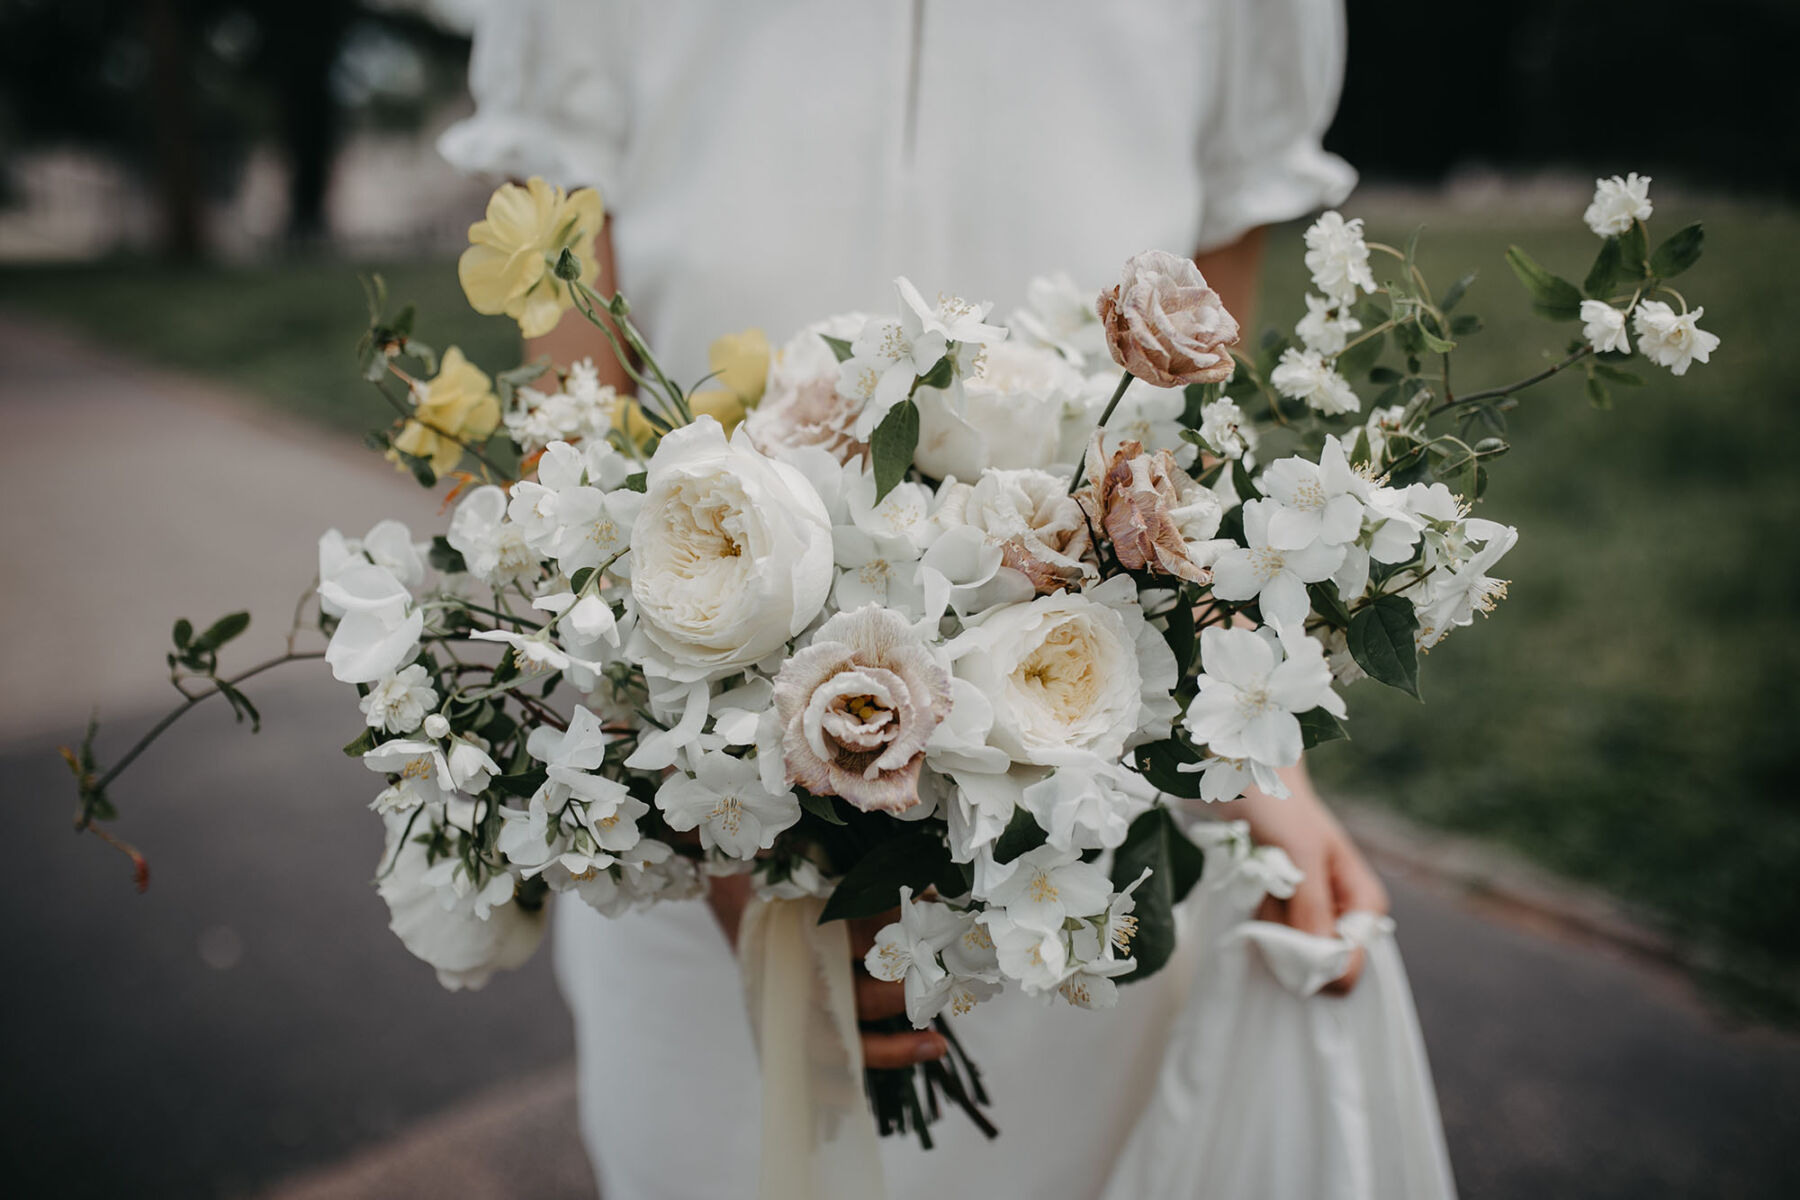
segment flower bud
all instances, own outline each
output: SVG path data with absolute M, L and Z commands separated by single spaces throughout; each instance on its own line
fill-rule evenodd
M 450 722 L 440 713 L 432 713 L 424 719 L 423 729 L 426 736 L 435 739 L 441 739 L 447 736 L 451 729 Z

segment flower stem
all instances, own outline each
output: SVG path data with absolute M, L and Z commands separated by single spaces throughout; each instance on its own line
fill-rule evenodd
M 434 433 L 456 444 L 482 464 L 496 480 L 510 482 L 509 475 L 473 445 L 454 434 L 418 417 L 377 383 L 375 388 L 397 413 L 406 420 L 413 421 Z M 390 365 L 389 370 L 411 388 L 415 381 L 404 372 Z
M 216 686 L 211 690 L 194 695 L 166 715 L 129 749 L 92 787 L 93 792 L 103 790 L 151 744 L 178 719 L 207 698 L 220 693 L 222 689 Z M 323 658 L 324 651 L 294 653 L 290 651 L 276 658 L 268 660 L 224 681 L 228 685 L 235 686 L 252 677 L 287 662 Z
M 1103 429 L 1117 408 L 1134 377 L 1129 370 L 1122 372 L 1121 377 L 1101 415 L 1096 426 L 1096 431 Z M 1068 487 L 1068 494 L 1072 495 L 1078 490 L 1082 482 L 1086 453 L 1085 447 L 1076 466 Z
M 1427 419 L 1453 408 L 1460 407 L 1480 401 L 1499 398 L 1524 390 L 1548 379 L 1577 362 L 1593 354 L 1592 346 L 1584 346 L 1562 360 L 1531 376 L 1510 385 L 1484 390 L 1458 397 L 1448 398 L 1427 413 Z

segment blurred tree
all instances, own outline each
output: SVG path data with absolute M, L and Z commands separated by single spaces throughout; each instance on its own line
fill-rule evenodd
M 1724 184 L 1800 198 L 1800 141 L 1790 133 L 1800 112 L 1786 60 L 1800 37 L 1800 4 L 1792 0 L 1719 0 L 1698 9 L 1688 0 L 1639 0 L 1629 5 L 1520 0 L 1504 5 L 1446 5 L 1434 0 L 1347 0 L 1350 53 L 1342 101 L 1327 143 L 1369 174 L 1430 180 L 1471 162 L 1507 167 L 1565 166 L 1596 174 L 1635 169 L 1713 186 Z M 1652 92 L 1640 83 L 1649 65 L 1663 81 Z
M 204 250 L 204 200 L 231 192 L 250 149 L 263 142 L 277 145 L 288 165 L 288 234 L 295 240 L 312 240 L 324 234 L 331 165 L 348 120 L 365 114 L 380 123 L 416 125 L 429 102 L 461 87 L 467 40 L 388 0 L 378 8 L 354 0 L 0 0 L 0 144 L 10 149 L 75 143 L 110 153 L 149 182 L 159 207 L 163 251 L 187 259 Z M 401 72 L 416 87 L 384 89 L 367 64 L 405 63 L 408 55 L 428 61 L 433 68 Z M 373 42 L 388 48 L 386 55 L 363 53 L 358 67 L 345 73 L 346 50 Z

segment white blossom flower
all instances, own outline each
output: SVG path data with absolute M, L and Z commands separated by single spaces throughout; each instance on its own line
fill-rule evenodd
M 1331 300 L 1308 293 L 1304 298 L 1309 312 L 1294 328 L 1304 348 L 1327 358 L 1333 358 L 1344 350 L 1350 337 L 1362 331 L 1361 322 L 1350 315 L 1345 307 Z
M 537 466 L 537 480 L 522 480 L 514 485 L 507 512 L 523 539 L 537 554 L 554 559 L 564 575 L 608 563 L 624 552 L 643 496 L 626 488 L 608 492 L 585 483 L 590 458 L 571 444 L 558 441 L 547 446 Z
M 1136 969 L 1134 959 L 1113 955 L 1114 946 L 1102 937 L 1101 930 L 1090 922 L 1068 931 L 1069 969 L 1056 991 L 1072 1006 L 1094 1010 L 1113 1008 L 1117 1002 L 1117 988 L 1113 978 Z
M 1317 463 L 1295 455 L 1268 464 L 1257 483 L 1277 505 L 1269 512 L 1267 536 L 1271 547 L 1284 551 L 1306 550 L 1316 544 L 1337 545 L 1353 541 L 1361 530 L 1365 502 L 1374 485 L 1350 468 L 1343 446 L 1335 439 L 1327 439 Z
M 549 674 L 568 670 L 573 664 L 595 671 L 603 669 L 600 663 L 578 659 L 552 640 L 550 629 L 542 629 L 528 634 L 500 629 L 475 631 L 469 635 L 471 639 L 504 643 L 512 648 L 516 664 L 522 672 Z
M 324 655 L 336 679 L 348 683 L 373 683 L 396 671 L 414 657 L 423 628 L 423 614 L 412 607 L 412 595 L 390 571 L 369 561 L 351 563 L 318 587 L 322 604 L 330 603 L 342 614 Z
M 528 910 L 513 901 L 513 880 L 504 871 L 491 877 L 484 887 L 460 896 L 438 885 L 432 873 L 452 862 L 429 863 L 425 847 L 403 838 L 409 823 L 403 816 L 387 817 L 388 839 L 377 891 L 390 908 L 390 927 L 409 951 L 435 969 L 440 984 L 450 990 L 482 988 L 496 971 L 519 967 L 534 953 L 546 927 L 544 908 Z
M 1199 433 L 1209 450 L 1220 457 L 1232 460 L 1243 459 L 1256 447 L 1257 437 L 1255 429 L 1250 425 L 1237 403 L 1226 396 L 1202 407 Z
M 1298 625 L 1282 630 L 1279 642 L 1249 630 L 1210 628 L 1202 631 L 1200 651 L 1202 668 L 1196 697 L 1190 704 L 1182 723 L 1195 745 L 1205 745 L 1215 755 L 1227 758 L 1250 758 L 1276 768 L 1298 763 L 1303 746 L 1298 715 L 1320 707 L 1340 718 L 1345 715 L 1344 703 L 1331 688 L 1332 678 L 1320 643 L 1298 631 Z
M 881 928 L 864 960 L 865 969 L 876 979 L 891 982 L 903 982 L 907 1014 L 914 1026 L 923 1029 L 945 1005 L 952 979 L 939 960 L 940 951 L 963 936 L 965 920 L 942 903 L 914 900 L 910 886 L 899 889 L 900 920 Z
M 1107 358 L 1106 336 L 1092 299 L 1094 291 L 1078 286 L 1066 272 L 1059 271 L 1048 275 L 1035 277 L 1026 286 L 1026 306 L 1013 311 L 1007 323 L 1027 339 L 1055 350 L 1075 366 L 1082 367 Z
M 1631 348 L 1628 339 L 1625 314 L 1606 302 L 1597 300 L 1583 300 L 1580 306 L 1580 315 L 1583 322 L 1583 336 L 1598 354 L 1614 351 L 1629 353 Z
M 1693 361 L 1707 363 L 1711 352 L 1721 343 L 1718 336 L 1698 328 L 1696 322 L 1704 313 L 1704 307 L 1677 315 L 1664 301 L 1644 300 L 1639 303 L 1633 313 L 1633 327 L 1638 337 L 1640 351 L 1657 365 L 1669 368 L 1674 376 L 1684 375 Z
M 1348 381 L 1326 362 L 1318 352 L 1290 347 L 1284 351 L 1277 365 L 1271 373 L 1270 383 L 1280 395 L 1302 401 L 1316 411 L 1328 416 L 1360 411 L 1361 402 Z
M 1104 913 L 1112 894 L 1109 881 L 1099 866 L 1081 861 L 1079 853 L 1046 845 L 1025 853 L 999 869 L 1003 874 L 989 885 L 983 898 L 991 905 L 1005 909 L 1009 921 L 1046 935 L 1061 931 L 1066 920 L 1088 918 Z
M 1346 307 L 1356 302 L 1358 290 L 1374 293 L 1376 285 L 1368 264 L 1369 250 L 1363 239 L 1363 221 L 1359 218 L 1346 221 L 1337 211 L 1328 211 L 1306 230 L 1304 238 L 1307 249 L 1304 260 L 1314 284 L 1335 307 Z
M 593 443 L 604 442 L 613 427 L 619 400 L 615 387 L 601 384 L 592 358 L 572 362 L 560 392 L 547 394 L 531 387 L 519 387 L 503 419 L 509 434 L 528 456 L 557 441 Z
M 903 277 L 894 280 L 902 302 L 900 320 L 875 319 L 866 324 L 852 344 L 852 357 L 840 364 L 839 391 L 847 398 L 862 402 L 862 410 L 851 433 L 864 443 L 890 410 L 909 395 L 915 379 L 926 374 L 949 353 L 958 376 L 971 370 L 983 346 L 1006 338 L 1006 329 L 983 323 L 992 304 L 974 304 L 957 297 L 941 295 L 935 305 L 928 305 L 912 283 Z
M 792 791 L 771 792 L 764 784 L 756 762 L 719 751 L 691 756 L 693 775 L 674 773 L 662 783 L 656 795 L 656 805 L 672 828 L 681 832 L 699 828 L 702 845 L 738 859 L 749 859 L 772 846 L 777 835 L 797 822 L 802 812 Z
M 370 728 L 393 734 L 409 733 L 419 727 L 429 709 L 436 704 L 438 698 L 425 667 L 415 664 L 380 679 L 359 704 Z
M 491 484 L 472 490 L 459 504 L 451 520 L 445 540 L 464 557 L 469 573 L 496 589 L 530 582 L 543 572 L 541 559 L 526 543 L 517 525 L 507 519 L 508 498 L 504 491 Z
M 1450 567 L 1437 569 L 1428 577 L 1422 594 L 1413 598 L 1420 625 L 1417 637 L 1420 648 L 1428 648 L 1436 644 L 1454 628 L 1471 624 L 1475 613 L 1489 613 L 1506 594 L 1506 581 L 1489 577 L 1487 573 L 1516 543 L 1518 535 L 1515 528 L 1492 522 L 1467 522 L 1484 536 L 1481 548 L 1465 561 Z
M 915 398 L 919 409 L 920 433 L 913 461 L 924 474 L 938 480 L 953 477 L 971 483 L 986 469 L 1048 468 L 1059 459 L 1063 414 L 1069 402 L 1080 398 L 1087 380 L 1054 351 L 1025 344 L 1002 343 L 988 346 L 970 376 L 951 389 L 922 388 Z
M 1265 622 L 1301 626 L 1310 607 L 1305 585 L 1330 579 L 1345 558 L 1345 547 L 1317 541 L 1300 550 L 1283 550 L 1269 544 L 1271 519 L 1280 506 L 1270 499 L 1245 500 L 1243 509 L 1246 546 L 1225 551 L 1213 564 L 1213 593 L 1221 599 L 1236 601 L 1258 600 Z
M 999 968 L 1005 976 L 1018 982 L 1026 994 L 1041 994 L 1053 991 L 1061 985 L 1068 972 L 1068 953 L 1062 932 L 1048 932 L 1016 922 L 1007 911 L 990 908 L 982 912 L 978 918 L 994 943 Z
M 1200 774 L 1200 800 L 1209 803 L 1227 802 L 1240 798 L 1253 786 L 1276 798 L 1285 798 L 1289 793 L 1273 766 L 1248 758 L 1225 758 L 1214 755 L 1193 764 L 1178 764 L 1178 772 Z
M 1649 176 L 1640 176 L 1634 172 L 1623 178 L 1616 176 L 1597 180 L 1593 199 L 1583 214 L 1584 221 L 1597 236 L 1606 237 L 1624 234 L 1637 220 L 1647 220 L 1652 214 L 1653 206 L 1648 197 Z
M 1047 833 L 1048 845 L 1059 850 L 1115 849 L 1124 842 L 1131 821 L 1151 807 L 1157 791 L 1135 772 L 1117 763 L 1092 769 L 1081 766 L 1064 766 L 1023 788 L 1021 802 Z

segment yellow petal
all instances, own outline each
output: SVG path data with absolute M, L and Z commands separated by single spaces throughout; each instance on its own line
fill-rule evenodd
M 743 398 L 734 392 L 722 389 L 710 389 L 694 393 L 689 398 L 689 405 L 695 416 L 709 415 L 718 421 L 728 436 L 745 417 L 746 408 Z
M 721 386 L 742 400 L 745 405 L 754 404 L 762 396 L 770 361 L 770 347 L 763 330 L 752 328 L 717 338 L 709 348 L 709 364 Z

